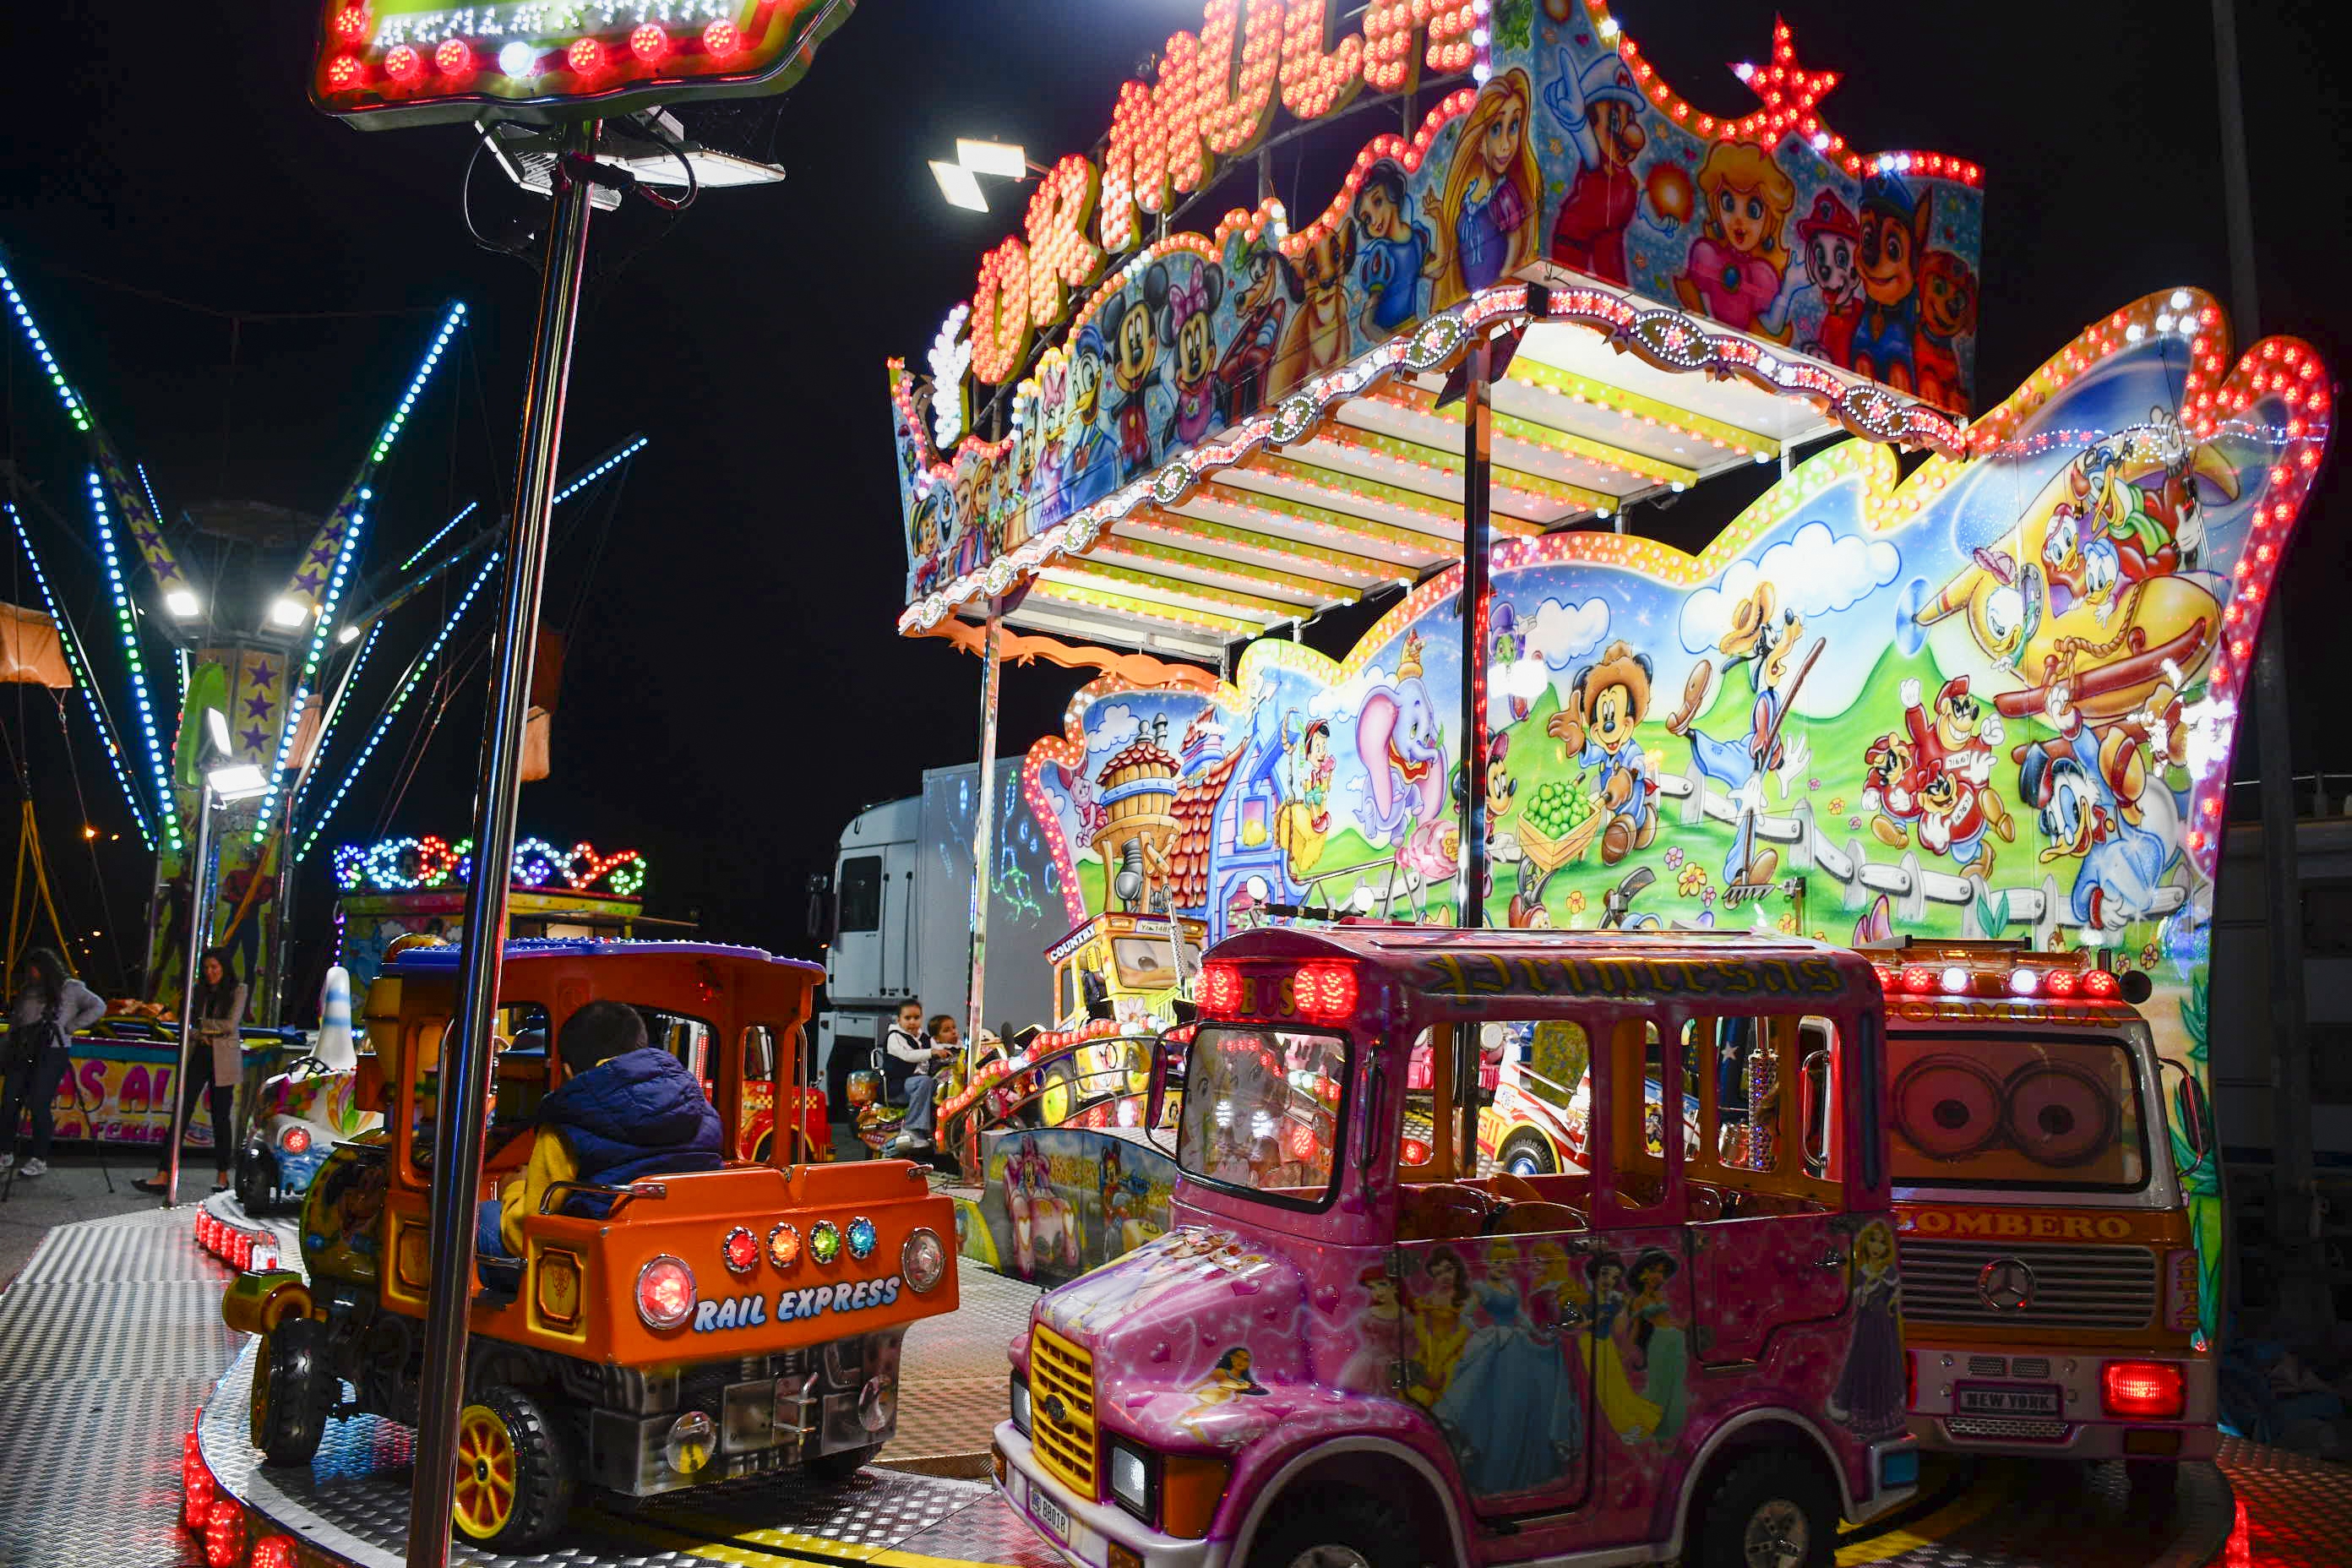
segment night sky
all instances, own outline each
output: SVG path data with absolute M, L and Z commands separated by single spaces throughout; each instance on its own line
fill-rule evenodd
M 977 753 L 977 662 L 892 629 L 904 574 L 882 362 L 919 356 L 946 309 L 969 294 L 980 252 L 1016 227 L 1026 198 L 995 184 L 987 216 L 946 207 L 924 167 L 961 133 L 1024 142 L 1034 159 L 1092 146 L 1121 79 L 1174 28 L 1198 26 L 1199 0 L 866 1 L 787 99 L 685 112 L 709 144 L 783 163 L 781 185 L 714 193 L 675 224 L 641 205 L 597 219 L 566 440 L 567 468 L 640 430 L 650 437 L 615 510 L 561 521 L 548 612 L 571 635 L 552 776 L 525 788 L 520 830 L 559 842 L 642 847 L 652 863 L 648 911 L 780 951 L 813 951 L 803 934 L 805 880 L 862 805 L 912 792 L 921 771 Z M 471 134 L 461 128 L 362 134 L 317 114 L 304 97 L 315 5 L 188 0 L 132 23 L 132 7 L 73 1 L 12 9 L 10 51 L 20 88 L 5 147 L 0 244 L 68 370 L 128 456 L 145 461 L 167 516 L 221 497 L 322 512 L 338 496 L 452 298 L 473 308 L 467 353 L 446 367 L 377 482 L 370 566 L 400 559 L 467 499 L 495 510 L 510 481 L 537 276 L 522 262 L 477 248 L 458 216 Z M 1861 148 L 1932 148 L 1985 167 L 1985 279 L 1977 391 L 1981 404 L 2003 395 L 2085 322 L 2156 289 L 2197 284 L 2230 300 L 2210 8 L 2202 0 L 2070 0 L 2030 8 L 1781 1 L 1801 62 L 1843 73 L 1825 112 Z M 2344 284 L 2348 129 L 2344 9 L 2318 0 L 2241 5 L 2263 325 L 2352 360 L 2352 305 Z M 415 701 L 306 868 L 306 935 L 326 912 L 323 864 L 331 843 L 468 829 L 479 740 L 486 616 L 455 644 L 447 700 Z M 70 924 L 104 930 L 108 912 L 134 956 L 149 871 L 79 708 L 72 712 L 96 865 L 74 841 L 81 809 L 52 716 L 40 696 L 0 698 L 0 725 L 27 761 Z M 2352 625 L 2340 607 L 2352 562 L 2352 496 L 2332 460 L 2306 515 L 2287 608 L 2297 771 L 2352 772 L 2339 686 L 2352 671 Z M 80 531 L 37 527 L 86 641 L 110 633 L 88 543 L 80 440 L 7 334 L 5 450 Z M 1753 101 L 1727 62 L 1768 56 L 1774 12 L 1768 0 L 1623 0 L 1616 14 L 1669 80 L 1702 108 L 1736 114 Z M 1276 184 L 1294 211 L 1318 209 L 1364 140 L 1390 127 L 1368 113 L 1283 149 Z M 1057 722 L 1076 672 L 1007 671 L 1003 749 L 1014 754 Z M 1759 489 L 1766 475 L 1737 476 L 1632 526 L 1699 544 Z M 474 173 L 477 220 L 501 236 L 533 211 L 486 164 Z M 1255 195 L 1248 167 L 1201 204 L 1189 227 Z M 436 595 L 400 622 L 404 654 L 429 637 Z M 1358 626 L 1334 616 L 1308 635 L 1335 654 Z M 116 976 L 111 936 L 91 939 L 102 988 Z M 32 602 L 31 584 L 0 576 L 0 595 Z

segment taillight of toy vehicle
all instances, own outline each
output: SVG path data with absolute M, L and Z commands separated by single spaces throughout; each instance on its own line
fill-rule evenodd
M 639 1273 L 635 1291 L 637 1310 L 646 1325 L 656 1330 L 669 1330 L 686 1322 L 696 1304 L 696 1283 L 690 1269 L 681 1259 L 663 1254 L 648 1261 Z
M 901 1271 L 908 1286 L 919 1294 L 936 1288 L 943 1277 L 947 1262 L 945 1249 L 938 1235 L 929 1227 L 918 1227 L 908 1235 L 901 1248 Z
M 311 1135 L 305 1128 L 295 1126 L 287 1129 L 281 1136 L 280 1142 L 282 1149 L 289 1154 L 302 1154 L 308 1151 L 311 1143 Z
M 758 1239 L 748 1227 L 738 1226 L 729 1232 L 722 1245 L 722 1258 L 729 1269 L 739 1276 L 748 1274 L 759 1264 L 761 1247 Z

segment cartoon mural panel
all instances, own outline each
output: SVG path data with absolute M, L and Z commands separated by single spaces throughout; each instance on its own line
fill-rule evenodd
M 1099 233 L 1102 280 L 1069 297 L 1066 336 L 1013 371 L 1002 427 L 947 447 L 934 420 L 944 374 L 960 393 L 992 362 L 971 352 L 989 324 L 967 303 L 950 311 L 927 383 L 891 368 L 910 603 L 978 574 L 1042 532 L 1466 299 L 1549 265 L 1799 352 L 1946 410 L 1966 410 L 1972 384 L 1982 203 L 1974 166 L 1937 153 L 1858 154 L 1828 127 L 1818 106 L 1837 75 L 1803 67 L 1787 26 L 1777 27 L 1770 63 L 1735 68 L 1761 107 L 1744 115 L 1713 115 L 1674 96 L 1601 5 L 1502 7 L 1478 86 L 1458 79 L 1412 135 L 1383 134 L 1364 145 L 1343 187 L 1295 227 L 1278 203 L 1228 215 L 1211 234 L 1176 233 L 1132 250 Z M 991 252 L 982 286 L 994 288 L 1002 252 Z
M 2213 870 L 2236 708 L 2266 595 L 2327 435 L 2328 384 L 2315 353 L 2285 339 L 2256 344 L 2227 381 L 2220 311 L 2202 294 L 2154 295 L 2095 325 L 1976 427 L 1977 457 L 1930 459 L 1904 480 L 1889 448 L 1851 441 L 1804 462 L 1696 558 L 1629 535 L 1569 531 L 1497 544 L 1488 624 L 1490 924 L 1741 928 L 1857 942 L 1901 935 L 2019 937 L 2038 947 L 2098 946 L 2149 975 L 2159 1055 L 2203 1079 Z M 1207 810 L 1209 863 L 1177 893 L 1219 936 L 1295 903 L 1450 924 L 1458 900 L 1461 659 L 1455 574 L 1419 586 L 1339 662 L 1280 638 L 1254 643 L 1215 698 L 1163 698 L 1231 739 L 1222 794 L 1185 816 L 1195 831 Z M 1139 731 L 1147 696 L 1089 688 L 1071 735 L 1042 743 L 1030 767 L 1108 754 L 1089 722 Z M 2210 1272 L 2218 1266 L 2218 1197 L 2210 1166 L 2180 1146 Z

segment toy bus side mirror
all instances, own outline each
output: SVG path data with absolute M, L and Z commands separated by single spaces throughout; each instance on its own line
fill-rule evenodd
M 2161 1090 L 2168 1070 L 2180 1074 L 2179 1090 L 2171 1102 L 2178 1107 L 2179 1125 L 2176 1129 L 2193 1156 L 2190 1163 L 2200 1163 L 2213 1152 L 2213 1125 L 2210 1100 L 2202 1084 L 2186 1066 L 2170 1059 L 2158 1059 L 2158 1083 Z

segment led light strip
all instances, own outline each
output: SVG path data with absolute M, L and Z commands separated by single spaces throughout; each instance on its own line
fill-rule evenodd
M 415 552 L 400 563 L 398 570 L 404 571 L 411 567 L 478 508 L 478 501 L 469 501 L 458 513 L 443 525 Z
M 19 292 L 15 280 L 5 263 L 0 263 L 0 290 L 4 290 L 11 308 L 70 420 L 79 431 L 90 434 L 94 425 L 89 408 L 64 375 L 53 353 Z
M 97 696 L 97 689 L 77 637 L 62 614 L 16 508 L 10 502 L 5 508 L 26 556 L 47 610 L 59 634 L 60 644 L 77 684 L 145 847 L 152 851 L 156 847 L 153 832 L 128 772 L 116 737 Z
M 298 781 L 292 798 L 288 806 L 289 819 L 297 817 L 319 763 L 325 757 L 347 700 L 380 637 L 385 623 L 380 618 L 370 629 L 364 641 L 355 654 L 336 700 L 327 713 L 319 737 L 311 751 L 311 763 Z
M 307 833 L 295 858 L 298 863 L 308 855 L 326 825 L 428 669 L 432 667 L 467 610 L 499 563 L 502 555 L 495 552 L 488 556 L 438 634 L 416 661 L 375 724 L 351 767 Z
M 167 847 L 175 854 L 184 847 L 168 763 L 160 739 L 147 682 L 128 584 L 123 578 L 107 505 L 106 487 L 97 468 L 87 471 L 87 482 L 110 591 L 130 671 L 132 689 L 150 765 Z
M 467 305 L 454 301 L 436 338 L 407 386 L 397 407 L 383 429 L 353 488 L 356 505 L 347 496 L 348 520 L 336 549 L 334 566 L 317 605 L 309 648 L 293 694 L 280 716 L 278 745 L 269 771 L 268 790 L 260 803 L 251 837 L 257 844 L 264 839 L 281 801 L 284 775 L 304 710 L 328 645 L 328 637 L 352 566 L 363 542 L 367 515 L 363 505 L 373 499 L 367 481 L 394 445 L 401 431 L 458 330 L 466 323 Z

